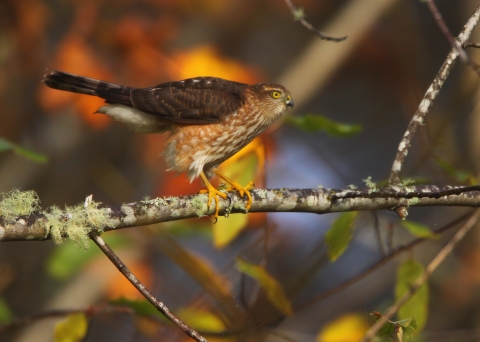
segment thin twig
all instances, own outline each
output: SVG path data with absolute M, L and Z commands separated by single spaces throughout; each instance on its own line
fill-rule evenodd
M 83 313 L 89 316 L 96 315 L 102 313 L 106 313 L 117 312 L 133 314 L 134 312 L 132 308 L 126 307 L 106 305 L 101 305 L 97 306 L 93 306 L 85 309 L 70 309 L 50 310 L 42 312 L 32 314 L 17 318 L 10 322 L 2 325 L 0 325 L 0 334 L 16 328 L 23 327 L 23 326 L 34 322 L 39 320 L 53 318 L 63 317 L 67 316 L 71 314 Z
M 270 239 L 272 232 L 275 228 L 276 227 L 272 227 L 274 223 L 267 223 L 265 226 L 264 232 L 264 236 L 262 254 L 262 259 L 261 264 L 266 270 L 268 267 L 269 245 Z
M 475 48 L 480 48 L 480 44 L 478 43 L 469 42 L 465 42 L 463 45 L 464 48 L 472 47 Z
M 311 298 L 306 302 L 294 307 L 295 312 L 309 306 L 313 303 L 316 303 L 325 299 L 357 283 L 396 257 L 400 254 L 410 250 L 421 243 L 429 240 L 424 238 L 417 238 L 409 243 L 398 248 L 390 254 L 363 272 L 336 287 L 331 289 Z M 470 212 L 458 218 L 446 225 L 432 232 L 435 234 L 440 234 L 456 226 L 460 223 L 472 217 L 472 213 Z
M 461 227 L 459 229 L 447 244 L 426 267 L 424 271 L 410 287 L 408 291 L 391 306 L 382 317 L 378 319 L 365 335 L 363 341 L 366 342 L 370 341 L 382 327 L 402 306 L 418 289 L 429 277 L 446 258 L 450 254 L 453 249 L 479 220 L 480 216 L 480 211 L 477 210 L 473 216 Z
M 284 0 L 286 4 L 289 8 L 291 12 L 294 17 L 294 20 L 298 21 L 306 28 L 324 40 L 338 42 L 345 40 L 348 36 L 338 37 L 334 37 L 327 34 L 321 31 L 316 28 L 305 19 L 304 13 L 302 8 L 297 8 L 291 0 Z
M 393 250 L 393 242 L 395 229 L 395 225 L 393 223 L 389 223 L 387 239 L 387 246 L 390 252 L 394 251 Z
M 5 332 L 28 324 L 38 320 L 49 318 L 64 317 L 71 314 L 81 313 L 85 313 L 85 309 L 64 309 L 60 310 L 54 310 L 32 314 L 27 316 L 21 317 L 1 326 L 0 324 L 0 334 Z
M 463 45 L 456 41 L 444 20 L 434 1 L 435 0 L 426 0 L 427 5 L 431 12 L 440 29 L 445 36 L 447 40 L 453 48 L 456 48 L 459 54 L 459 57 L 462 62 L 467 64 L 472 67 L 473 70 L 480 76 L 480 70 L 478 66 L 471 60 L 465 51 Z
M 374 229 L 380 248 L 382 255 L 383 259 L 384 258 L 386 257 L 386 253 L 384 245 L 382 239 L 379 226 L 379 220 L 377 211 L 372 211 L 372 214 L 374 218 Z
M 267 223 L 265 227 L 264 238 L 263 242 L 262 255 L 262 259 L 260 264 L 264 269 L 268 269 L 268 251 L 269 246 L 268 245 L 271 232 L 274 228 L 271 227 L 270 223 Z M 256 312 L 252 309 L 251 304 L 253 305 L 257 300 L 261 292 L 261 288 L 259 283 L 255 282 L 252 290 L 248 300 L 249 305 L 247 308 L 249 316 L 250 315 L 255 318 Z M 242 284 L 245 285 L 245 278 L 242 274 Z M 247 294 L 242 294 L 245 296 Z M 244 292 L 244 288 L 242 292 Z
M 455 48 L 456 47 L 459 53 L 459 56 L 462 62 L 467 62 L 468 57 L 465 51 L 462 49 L 461 45 L 456 42 L 452 34 L 444 20 L 434 1 L 435 0 L 426 0 L 427 5 L 435 20 L 437 24 L 451 46 Z
M 294 312 L 296 313 L 299 311 L 312 306 L 312 305 L 328 298 L 335 294 L 340 292 L 346 289 L 372 274 L 377 270 L 385 265 L 400 254 L 409 251 L 414 247 L 429 239 L 421 238 L 417 238 L 408 244 L 400 247 L 358 275 L 333 288 L 308 299 L 307 301 L 294 306 Z M 456 226 L 472 217 L 473 213 L 469 213 L 465 214 L 446 225 L 432 232 L 435 234 L 440 234 Z M 265 323 L 264 326 L 274 325 L 276 323 L 286 318 L 284 315 L 280 315 Z
M 447 57 L 426 93 L 410 123 L 409 124 L 399 145 L 397 153 L 393 163 L 388 183 L 391 187 L 400 184 L 400 173 L 406 156 L 418 126 L 422 124 L 428 111 L 439 92 L 450 72 L 459 54 L 459 49 L 455 46 L 450 52 Z M 457 39 L 457 43 L 461 45 L 465 43 L 478 23 L 480 16 L 480 5 L 467 22 Z
M 113 251 L 98 234 L 97 232 L 91 232 L 90 234 L 91 238 L 117 268 L 130 282 L 154 307 L 178 327 L 187 335 L 196 341 L 202 342 L 206 342 L 207 340 L 193 329 L 189 327 L 172 313 L 170 311 L 164 304 L 156 299 L 149 291 L 133 274 Z

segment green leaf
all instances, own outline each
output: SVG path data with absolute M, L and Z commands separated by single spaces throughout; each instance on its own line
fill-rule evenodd
M 429 290 L 428 283 L 426 281 L 408 301 L 402 306 L 398 312 L 398 318 L 404 320 L 414 318 L 419 331 L 423 328 L 427 320 L 428 314 Z M 419 276 L 423 273 L 424 269 L 423 265 L 416 261 L 411 259 L 405 261 L 399 268 L 397 272 L 397 281 L 395 289 L 395 296 L 397 300 L 405 294 L 408 291 Z
M 345 250 L 348 246 L 353 236 L 354 223 L 357 216 L 359 212 L 345 212 L 340 215 L 333 223 L 330 229 L 326 234 L 325 239 L 328 249 L 328 254 L 330 261 L 335 261 Z
M 290 315 L 294 313 L 293 312 L 290 301 L 285 294 L 279 282 L 273 277 L 262 267 L 248 262 L 240 258 L 236 258 L 236 266 L 239 271 L 253 278 L 258 282 L 260 286 L 264 291 L 268 300 L 279 310 L 286 315 Z
M 460 183 L 467 183 L 470 185 L 474 185 L 478 184 L 478 179 L 471 173 L 467 171 L 457 169 L 454 165 L 447 160 L 439 156 L 435 156 L 435 161 L 446 174 L 457 182 Z
M 10 309 L 7 304 L 1 296 L 0 298 L 0 324 L 7 323 L 13 318 L 13 315 Z
M 362 131 L 362 126 L 358 124 L 345 124 L 334 121 L 322 115 L 307 114 L 302 116 L 288 116 L 284 119 L 288 123 L 298 127 L 306 131 L 311 132 L 323 131 L 328 134 L 339 137 L 347 137 L 352 136 Z
M 37 153 L 22 147 L 2 138 L 0 138 L 0 152 L 3 152 L 11 150 L 12 151 L 16 154 L 33 161 L 39 163 L 46 163 L 48 160 L 46 156 Z
M 378 337 L 381 337 L 381 341 L 392 341 L 399 342 L 408 341 L 412 338 L 414 334 L 417 329 L 417 325 L 414 318 L 403 319 L 405 320 L 395 321 L 387 321 L 382 327 L 377 334 Z
M 134 310 L 136 314 L 144 316 L 154 316 L 164 318 L 163 314 L 160 313 L 151 303 L 146 300 L 134 300 L 123 298 L 110 301 L 111 305 L 121 306 L 125 306 L 130 308 Z
M 97 256 L 101 254 L 100 250 L 97 248 L 82 249 L 73 243 L 66 243 L 61 245 L 60 245 L 53 250 L 46 262 L 46 267 L 47 271 L 54 279 L 61 280 L 66 280 L 77 273 L 83 266 Z M 128 245 L 128 241 L 122 234 L 113 234 L 106 236 L 102 236 L 108 245 L 113 248 Z
M 7 141 L 1 138 L 0 139 L 0 152 L 2 152 L 7 151 L 11 149 L 11 144 Z
M 414 222 L 406 220 L 400 222 L 401 225 L 405 228 L 413 235 L 422 238 L 439 239 L 439 235 L 434 233 L 430 230 L 428 226 L 424 225 Z
M 87 332 L 88 325 L 88 321 L 84 313 L 77 313 L 75 314 L 71 314 L 66 317 L 66 319 L 61 321 L 55 325 L 54 342 L 78 342 L 82 341 L 85 336 Z

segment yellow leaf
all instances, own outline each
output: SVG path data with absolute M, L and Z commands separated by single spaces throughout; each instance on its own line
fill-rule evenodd
M 88 322 L 85 314 L 81 313 L 74 314 L 69 314 L 66 318 L 55 325 L 54 342 L 79 342 L 85 337 L 87 330 L 88 326 Z
M 260 286 L 265 292 L 267 299 L 278 309 L 283 313 L 290 316 L 293 312 L 290 301 L 285 294 L 279 282 L 274 278 L 262 267 L 248 262 L 238 257 L 236 261 L 236 266 L 238 270 L 253 278 L 258 282 Z
M 215 247 L 219 249 L 224 247 L 230 243 L 243 229 L 247 225 L 248 221 L 248 216 L 241 214 L 237 214 L 227 217 L 229 218 L 222 217 L 218 217 L 217 223 L 213 225 L 213 238 Z
M 167 235 L 163 235 L 158 239 L 156 244 L 160 251 L 173 261 L 186 272 L 202 287 L 204 291 L 217 301 L 217 309 L 222 312 L 224 319 L 231 323 L 236 322 L 242 317 L 241 311 L 238 307 L 238 303 L 234 300 L 234 296 L 231 293 L 231 285 L 229 281 L 212 266 L 200 257 L 191 252 L 186 250 L 173 239 Z
M 321 330 L 317 336 L 317 342 L 360 342 L 369 327 L 369 324 L 363 315 L 350 313 L 343 316 L 328 324 Z
M 259 170 L 263 170 L 265 163 L 265 146 L 261 137 L 257 137 L 246 146 L 233 156 L 220 165 L 219 170 L 230 178 L 244 177 L 240 181 L 247 183 L 255 178 Z
M 220 171 L 228 177 L 242 185 L 246 185 L 251 181 L 255 181 L 258 169 L 264 169 L 265 149 L 261 139 L 257 138 L 235 155 L 220 166 Z M 215 248 L 222 248 L 229 244 L 248 224 L 248 215 L 232 215 L 226 218 L 219 216 L 217 223 L 213 225 L 213 239 Z
M 178 317 L 187 323 L 192 329 L 201 331 L 212 332 L 220 332 L 224 331 L 226 327 L 222 320 L 216 315 L 208 311 L 200 309 L 189 308 L 185 308 L 178 311 L 177 312 Z

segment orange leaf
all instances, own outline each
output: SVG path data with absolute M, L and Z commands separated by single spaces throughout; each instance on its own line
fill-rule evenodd
M 91 127 L 100 129 L 105 127 L 109 125 L 113 120 L 106 115 L 100 114 L 95 114 L 96 110 L 104 104 L 104 100 L 100 98 L 82 95 L 76 95 L 73 102 L 86 123 L 90 125 Z
M 103 80 L 111 80 L 111 76 L 105 69 L 100 66 L 100 61 L 95 58 L 95 54 L 85 40 L 86 38 L 75 32 L 71 32 L 64 37 L 57 50 L 57 55 L 53 64 L 55 69 L 69 72 Z M 39 89 L 38 95 L 40 105 L 48 112 L 54 112 L 68 106 L 74 106 L 90 126 L 97 128 L 104 128 L 111 120 L 102 115 L 92 115 L 93 112 L 104 103 L 102 99 L 97 99 L 91 96 L 81 95 L 51 89 L 42 84 Z
M 221 56 L 213 46 L 205 45 L 177 53 L 173 58 L 178 68 L 178 79 L 200 76 L 214 76 L 246 83 L 256 83 L 259 79 L 259 71 L 253 68 L 245 66 L 234 60 Z
M 122 273 L 118 272 L 114 277 L 112 277 L 106 291 L 108 298 L 113 299 L 117 298 L 138 299 L 142 299 L 144 298 Z M 143 262 L 136 262 L 128 265 L 128 267 L 133 274 L 148 288 L 150 288 L 152 284 L 152 276 L 153 278 L 151 267 Z

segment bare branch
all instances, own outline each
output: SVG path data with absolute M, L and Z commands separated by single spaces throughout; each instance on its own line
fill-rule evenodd
M 435 0 L 426 0 L 427 5 L 440 29 L 452 47 L 458 49 L 460 59 L 464 62 L 467 62 L 468 56 L 462 48 L 456 41 L 444 20 L 434 1 Z
M 434 1 L 435 0 L 426 0 L 427 5 L 431 12 L 440 29 L 445 36 L 447 40 L 453 48 L 456 48 L 459 54 L 459 57 L 462 62 L 468 64 L 480 77 L 480 71 L 479 66 L 474 63 L 469 57 L 465 51 L 463 45 L 456 41 L 444 20 Z
M 446 187 L 443 191 L 434 186 L 428 186 L 429 190 L 425 191 L 425 189 L 418 191 L 416 191 L 411 188 L 407 191 L 392 191 L 392 189 L 387 188 L 386 190 L 372 191 L 365 192 L 365 191 L 348 190 L 331 194 L 332 201 L 335 201 L 339 199 L 354 198 L 389 198 L 391 197 L 400 199 L 425 198 L 425 197 L 432 198 L 438 198 L 453 195 L 458 195 L 462 193 L 473 191 L 480 191 L 480 185 L 474 185 L 476 186 L 456 187 Z
M 428 111 L 439 92 L 450 72 L 459 54 L 458 44 L 460 46 L 468 40 L 473 30 L 478 23 L 480 16 L 480 6 L 477 8 L 464 27 L 456 40 L 455 46 L 453 47 L 427 91 L 416 112 L 408 126 L 400 143 L 398 149 L 395 159 L 393 163 L 388 183 L 390 186 L 399 184 L 400 180 L 400 173 L 406 156 L 407 156 L 409 147 L 419 125 L 423 123 L 426 115 Z
M 293 16 L 295 21 L 299 21 L 303 26 L 324 40 L 338 42 L 345 40 L 348 36 L 338 37 L 334 37 L 327 34 L 321 31 L 316 28 L 305 19 L 305 16 L 302 8 L 297 8 L 291 0 L 284 0 L 286 4 L 289 8 Z
M 90 234 L 92 240 L 96 243 L 96 244 L 117 268 L 130 282 L 153 306 L 186 334 L 196 341 L 203 342 L 208 341 L 198 333 L 189 327 L 172 313 L 170 311 L 163 303 L 158 301 L 149 291 L 133 274 L 113 251 L 95 231 Z
M 340 292 L 352 286 L 372 274 L 380 268 L 384 266 L 399 255 L 410 250 L 428 239 L 422 238 L 417 238 L 409 243 L 399 247 L 364 271 L 341 284 L 335 287 L 310 298 L 302 303 L 298 304 L 294 306 L 294 312 L 297 312 L 312 306 L 312 305 L 328 298 L 335 294 Z M 465 214 L 444 226 L 433 231 L 436 234 L 440 234 L 457 226 L 472 217 L 473 213 L 471 212 Z M 284 315 L 280 315 L 264 323 L 263 326 L 267 326 L 272 325 L 286 318 Z
M 343 190 L 321 189 L 279 189 L 267 190 L 259 189 L 251 191 L 253 202 L 249 212 L 301 212 L 321 214 L 337 212 L 394 209 L 401 206 L 462 206 L 475 207 L 480 206 L 480 186 L 468 187 L 459 187 L 413 186 L 404 191 L 397 191 L 390 189 L 375 191 L 370 190 L 362 191 L 347 189 Z M 196 218 L 213 214 L 215 210 L 214 206 L 207 207 L 207 195 L 202 194 L 192 196 L 161 198 L 126 204 L 119 207 L 106 207 L 102 209 L 108 214 L 107 222 L 102 229 L 106 231 L 190 218 Z M 40 241 L 50 239 L 48 218 L 43 213 L 35 213 L 29 216 L 17 217 L 14 222 L 4 222 L 0 216 L 0 242 L 13 241 L 35 240 Z M 245 200 L 240 198 L 237 192 L 229 193 L 229 198 L 220 200 L 220 215 L 225 215 L 237 213 L 245 213 Z M 61 215 L 68 222 L 69 213 L 65 212 Z M 85 227 L 90 231 L 92 227 Z
M 366 342 L 371 340 L 381 328 L 402 306 L 418 289 L 429 277 L 446 258 L 457 244 L 461 241 L 474 225 L 477 224 L 480 218 L 480 211 L 477 210 L 475 214 L 458 230 L 448 243 L 436 256 L 428 265 L 423 272 L 412 285 L 407 292 L 392 305 L 382 317 L 378 319 L 375 323 L 367 332 L 364 337 L 363 341 Z
M 478 43 L 468 42 L 466 42 L 463 44 L 463 48 L 473 47 L 474 48 L 480 48 L 480 44 Z
M 126 313 L 133 314 L 134 312 L 132 308 L 126 307 L 106 305 L 97 305 L 99 306 L 94 306 L 84 309 L 70 309 L 50 310 L 29 315 L 17 318 L 10 322 L 2 325 L 0 325 L 0 333 L 2 333 L 21 327 L 39 320 L 51 318 L 59 318 L 67 316 L 71 314 L 82 313 L 89 316 L 106 313 Z
M 379 223 L 378 214 L 376 211 L 372 211 L 372 213 L 374 220 L 374 229 L 382 255 L 383 259 L 384 258 L 387 256 L 382 238 L 380 231 L 380 227 Z

